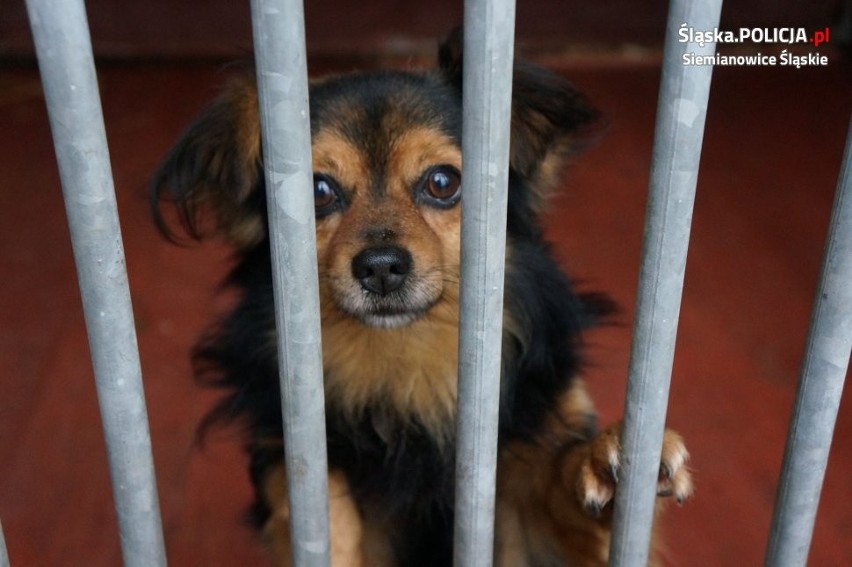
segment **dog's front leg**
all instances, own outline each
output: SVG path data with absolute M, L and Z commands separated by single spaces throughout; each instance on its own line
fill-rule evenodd
M 331 544 L 331 562 L 334 567 L 367 567 L 375 564 L 365 560 L 364 545 L 365 527 L 344 475 L 338 471 L 330 471 L 329 476 L 329 524 Z M 270 470 L 266 477 L 264 485 L 264 497 L 272 512 L 263 529 L 263 537 L 276 565 L 283 567 L 292 565 L 292 544 L 290 536 L 290 510 L 287 499 L 287 485 L 285 468 L 283 464 Z
M 604 566 L 607 562 L 611 535 L 612 505 L 621 467 L 620 423 L 587 438 L 583 425 L 594 418 L 593 406 L 578 382 L 563 397 L 559 405 L 560 416 L 546 427 L 538 441 L 511 443 L 502 450 L 498 470 L 498 487 L 495 564 L 500 567 L 518 567 L 536 565 Z M 681 502 L 692 493 L 692 479 L 686 464 L 688 454 L 681 437 L 668 429 L 665 433 L 657 491 L 660 496 L 670 496 Z
M 612 504 L 620 475 L 622 460 L 620 441 L 622 425 L 619 423 L 598 433 L 591 442 L 579 446 L 565 454 L 560 465 L 561 473 L 561 485 L 571 499 L 578 503 L 585 514 L 595 525 L 604 530 L 600 545 L 595 552 L 602 560 L 599 565 L 604 565 L 608 558 L 613 512 Z M 663 498 L 670 497 L 681 503 L 693 493 L 693 487 L 691 475 L 686 465 L 689 456 L 681 436 L 672 430 L 665 430 L 657 484 L 658 512 Z M 658 565 L 657 553 L 660 540 L 654 535 L 652 539 L 649 565 Z M 577 518 L 567 515 L 576 526 Z M 590 560 L 589 565 L 597 565 Z M 577 548 L 576 540 L 572 547 Z

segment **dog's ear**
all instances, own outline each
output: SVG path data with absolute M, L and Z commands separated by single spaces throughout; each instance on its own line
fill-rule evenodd
M 532 207 L 537 208 L 541 206 L 548 191 L 559 179 L 566 158 L 582 146 L 599 122 L 599 114 L 586 99 L 567 79 L 539 66 L 515 59 L 513 73 L 510 164 L 512 169 L 529 183 L 533 192 Z M 439 48 L 439 68 L 445 79 L 461 91 L 463 71 L 463 41 L 461 28 L 457 28 Z
M 264 193 L 261 188 L 262 180 L 261 147 L 257 95 L 253 75 L 248 74 L 230 82 L 219 98 L 210 105 L 183 134 L 162 162 L 151 183 L 151 203 L 155 220 L 161 231 L 171 240 L 177 240 L 163 214 L 162 206 L 167 200 L 174 204 L 180 223 L 188 236 L 198 240 L 214 234 L 221 235 L 237 248 L 244 249 L 261 242 L 266 234 Z

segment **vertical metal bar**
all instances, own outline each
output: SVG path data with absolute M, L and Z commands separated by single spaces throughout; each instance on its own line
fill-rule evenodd
M 769 567 L 802 566 L 806 563 L 835 424 L 852 349 L 852 121 L 836 193 L 819 283 L 817 288 L 806 346 L 778 489 L 774 515 L 765 564 Z
M 2 523 L 0 523 L 0 567 L 9 567 L 10 563 L 9 558 L 2 527 Z
M 713 66 L 686 66 L 682 59 L 684 53 L 714 54 L 715 43 L 698 44 L 681 42 L 678 32 L 683 23 L 701 31 L 710 31 L 718 26 L 722 0 L 695 1 L 672 0 L 669 9 L 646 218 L 644 242 L 629 372 L 622 445 L 622 470 L 616 498 L 611 551 L 609 565 L 615 567 L 638 566 L 647 564 L 668 397 L 694 199 Z
M 458 414 L 457 427 L 456 501 L 454 562 L 456 566 L 487 566 L 492 564 L 500 380 L 508 173 L 515 8 L 514 1 L 466 0 L 464 17 L 463 116 L 464 193 L 462 199 L 462 223 Z
M 279 363 L 294 563 L 298 566 L 328 565 L 330 561 L 328 514 L 327 459 L 319 303 L 308 90 L 303 5 L 299 0 L 252 0 L 252 15 L 261 119 L 274 281 Z
M 26 0 L 38 58 L 59 168 L 83 304 L 108 455 L 124 560 L 127 566 L 164 565 L 166 561 L 139 358 L 118 216 L 103 120 L 84 4 L 81 0 Z

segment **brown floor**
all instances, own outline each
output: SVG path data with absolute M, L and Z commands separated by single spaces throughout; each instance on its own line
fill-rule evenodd
M 671 565 L 758 565 L 764 550 L 778 470 L 830 208 L 852 104 L 852 74 L 837 61 L 826 69 L 783 69 L 721 68 L 716 71 L 700 178 L 669 411 L 669 425 L 683 432 L 691 449 L 698 492 L 683 508 L 672 507 L 666 518 Z M 106 566 L 120 564 L 120 553 L 84 328 L 54 159 L 37 74 L 20 69 L 0 74 L 0 274 L 0 515 L 13 565 Z M 253 534 L 240 525 L 240 515 L 250 496 L 243 460 L 234 437 L 223 434 L 201 451 L 193 447 L 193 429 L 214 396 L 192 384 L 186 352 L 219 303 L 212 290 L 227 266 L 227 251 L 212 245 L 183 249 L 164 243 L 150 226 L 144 186 L 160 155 L 224 77 L 214 65 L 154 66 L 103 66 L 100 77 L 139 335 L 168 554 L 172 565 L 261 565 L 263 558 Z M 605 112 L 610 124 L 607 134 L 576 163 L 564 194 L 553 202 L 550 233 L 558 255 L 586 288 L 607 291 L 624 307 L 618 324 L 588 335 L 593 364 L 587 376 L 604 421 L 617 420 L 622 408 L 659 71 L 654 65 L 575 65 L 565 69 Z M 840 414 L 811 554 L 811 565 L 852 565 L 852 415 L 848 391 Z

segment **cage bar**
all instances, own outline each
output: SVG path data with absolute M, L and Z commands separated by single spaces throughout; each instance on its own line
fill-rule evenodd
M 328 565 L 330 561 L 328 512 L 327 459 L 317 261 L 307 72 L 303 4 L 298 0 L 252 0 L 252 16 L 272 254 L 279 364 L 290 514 L 290 524 L 294 563 L 299 567 Z
M 165 555 L 151 446 L 134 322 L 105 131 L 84 4 L 81 0 L 27 0 L 27 7 L 38 59 L 59 169 L 84 311 L 107 450 L 124 560 L 126 566 L 165 565 Z
M 508 172 L 515 7 L 513 1 L 466 0 L 464 17 L 463 116 L 464 191 L 462 198 L 460 319 L 454 564 L 458 566 L 491 566 L 493 550 L 498 419 L 499 408 Z
M 684 23 L 698 30 L 711 30 L 718 26 L 722 0 L 695 1 L 672 0 L 669 9 L 650 180 L 644 239 L 630 362 L 622 439 L 622 467 L 615 503 L 615 513 L 609 565 L 613 567 L 643 566 L 647 564 L 668 397 L 695 193 L 712 72 L 712 66 L 686 66 L 682 59 L 684 53 L 713 54 L 716 44 L 710 41 L 703 46 L 679 41 L 678 29 Z
M 9 567 L 10 563 L 9 558 L 2 527 L 2 522 L 0 522 L 0 567 Z
M 816 293 L 799 381 L 776 498 L 775 509 L 765 563 L 767 567 L 802 566 L 806 564 L 834 429 L 852 349 L 852 123 L 851 121 L 844 158 L 839 177 L 819 282 Z

